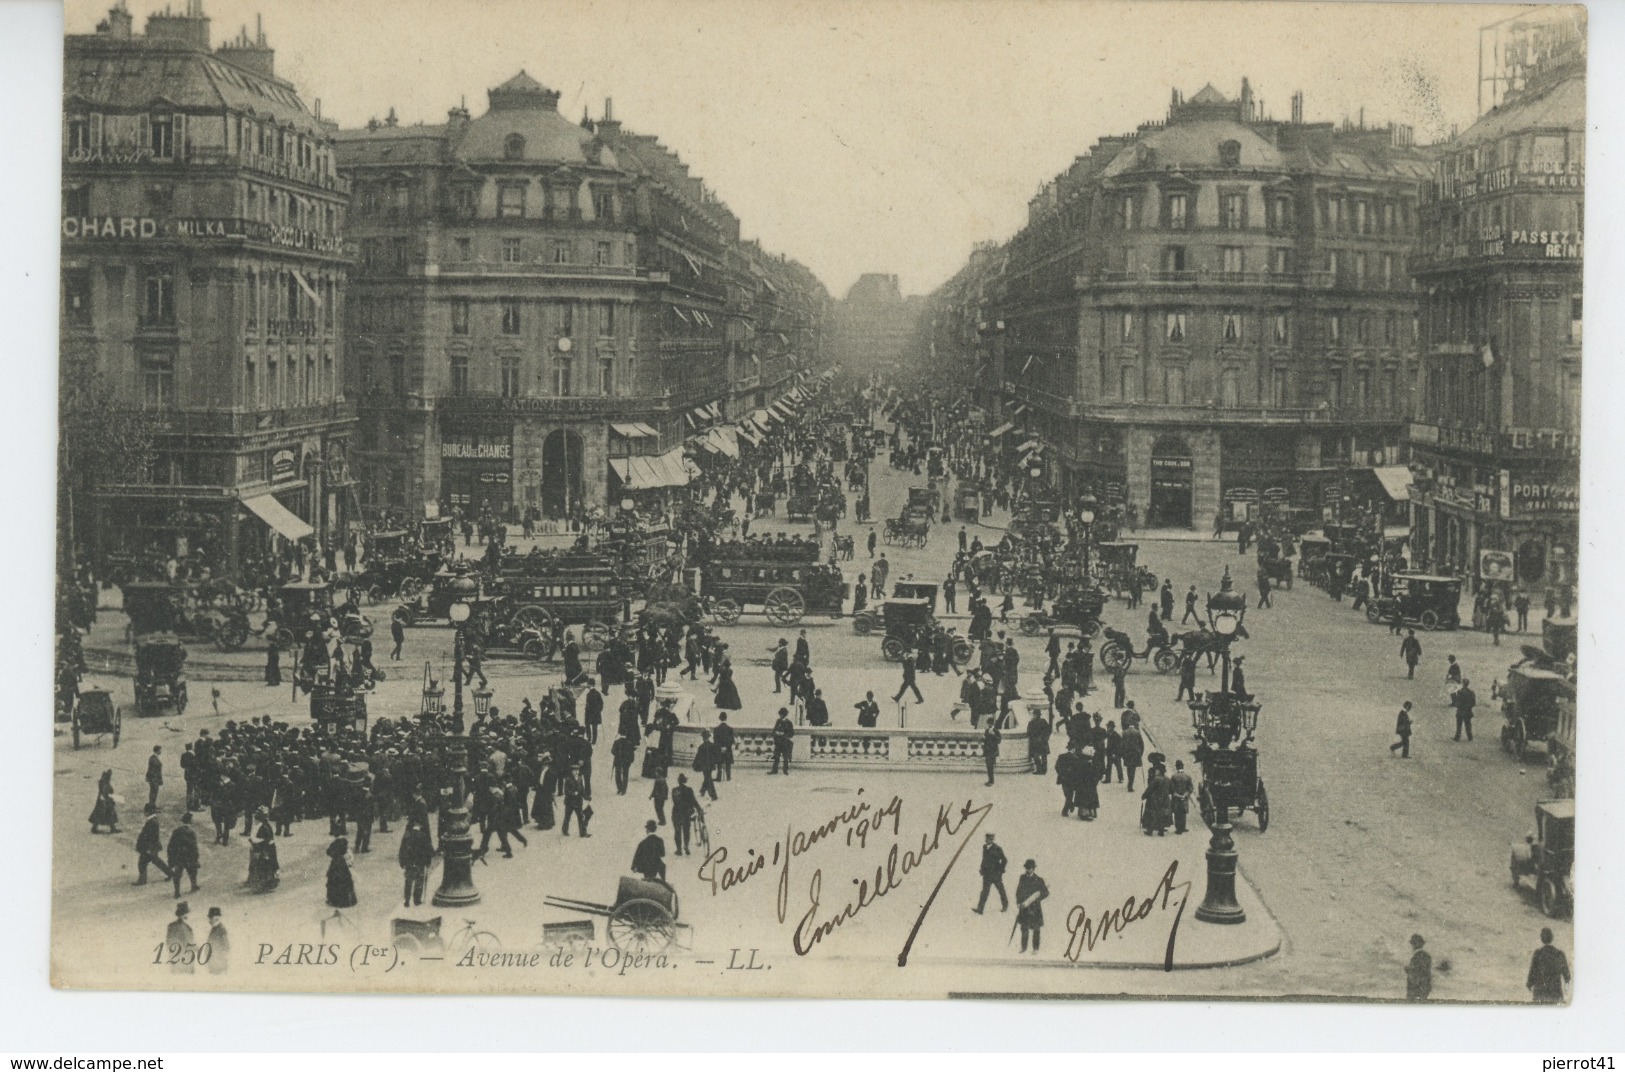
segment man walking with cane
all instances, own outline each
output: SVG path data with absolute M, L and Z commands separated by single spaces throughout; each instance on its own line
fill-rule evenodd
M 1023 873 L 1017 881 L 1016 898 L 1018 906 L 1016 924 L 1021 930 L 1021 952 L 1027 952 L 1030 938 L 1031 950 L 1035 955 L 1039 952 L 1041 931 L 1044 921 L 1041 903 L 1049 894 L 1046 882 L 1036 873 L 1036 861 L 1028 858 L 1024 863 Z

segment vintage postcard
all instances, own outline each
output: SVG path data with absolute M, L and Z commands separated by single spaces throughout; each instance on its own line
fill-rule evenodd
M 67 0 L 61 110 L 60 412 L 51 951 L 54 984 L 72 989 L 785 997 L 1156 997 L 1564 1005 L 1584 983 L 1573 929 L 1586 23 L 1581 6 L 1064 2 L 857 2 Z

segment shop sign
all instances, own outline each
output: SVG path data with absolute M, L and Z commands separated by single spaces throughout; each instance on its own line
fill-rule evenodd
M 442 440 L 441 456 L 445 459 L 478 460 L 507 460 L 512 458 L 511 443 L 485 440 L 474 437 L 449 437 Z
M 1479 571 L 1480 579 L 1491 582 L 1512 582 L 1514 578 L 1514 561 L 1511 552 L 1483 548 L 1480 552 Z
M 298 471 L 297 456 L 295 450 L 286 448 L 274 452 L 271 457 L 271 478 L 273 482 L 295 478 Z
M 1545 259 L 1581 259 L 1583 255 L 1583 231 L 1538 231 L 1512 230 L 1506 238 L 1510 247 L 1538 247 L 1540 256 Z
M 1512 509 L 1517 513 L 1558 513 L 1577 512 L 1579 508 L 1579 490 L 1577 484 L 1565 482 L 1544 482 L 1529 480 L 1522 480 L 1511 483 Z
M 61 225 L 63 239 L 109 240 L 157 238 L 159 234 L 158 220 L 146 217 L 130 217 L 103 216 L 99 217 L 63 217 Z
M 1153 469 L 1187 471 L 1192 471 L 1192 458 L 1161 458 L 1153 457 L 1151 461 Z
M 479 474 L 479 482 L 483 484 L 508 484 L 510 481 L 510 474 L 498 471 L 486 471 Z

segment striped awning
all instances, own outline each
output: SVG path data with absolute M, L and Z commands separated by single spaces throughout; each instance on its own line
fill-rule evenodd
M 689 473 L 682 456 L 682 448 L 678 447 L 661 455 L 610 459 L 610 467 L 627 489 L 642 490 L 686 486 L 689 481 Z

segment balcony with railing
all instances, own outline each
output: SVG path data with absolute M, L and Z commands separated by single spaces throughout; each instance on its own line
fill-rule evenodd
M 354 408 L 348 401 L 339 401 L 285 407 L 255 412 L 216 410 L 175 410 L 153 415 L 161 427 L 161 434 L 181 436 L 242 436 L 270 431 L 346 422 L 354 419 Z
M 1155 270 L 1143 268 L 1137 271 L 1105 270 L 1077 276 L 1074 283 L 1077 288 L 1111 287 L 1116 288 L 1146 285 L 1164 287 L 1210 286 L 1217 287 L 1274 287 L 1298 289 L 1331 289 L 1336 283 L 1335 274 L 1328 271 L 1265 272 L 1249 271 L 1228 271 L 1205 269 L 1175 270 Z
M 634 266 L 547 262 L 541 261 L 445 261 L 426 264 L 424 271 L 427 276 L 445 278 L 478 277 L 496 275 L 507 277 L 583 278 L 650 281 L 650 273 Z

